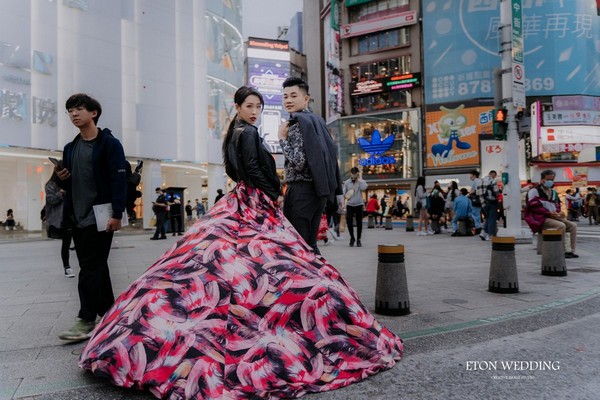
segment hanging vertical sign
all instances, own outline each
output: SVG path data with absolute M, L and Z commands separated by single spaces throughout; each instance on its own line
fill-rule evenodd
M 522 24 L 523 20 L 522 15 L 522 0 L 512 0 L 511 7 L 511 11 L 512 33 L 511 37 L 512 51 L 512 65 L 513 81 L 512 85 L 513 91 L 513 105 L 516 107 L 525 107 L 526 103 L 525 94 L 525 87 L 524 83 L 525 79 L 524 72 L 524 51 L 522 29 Z
M 331 3 L 331 10 L 330 14 L 331 18 L 331 28 L 334 30 L 339 32 L 340 28 L 340 26 L 339 22 L 341 17 L 340 16 L 340 6 L 338 1 L 337 0 L 333 0 Z

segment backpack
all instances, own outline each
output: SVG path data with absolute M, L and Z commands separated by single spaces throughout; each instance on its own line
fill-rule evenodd
M 494 186 L 495 182 L 494 180 L 490 180 L 488 184 L 485 186 L 484 199 L 485 201 L 489 202 L 493 202 L 498 201 L 498 197 L 499 191 L 494 191 Z

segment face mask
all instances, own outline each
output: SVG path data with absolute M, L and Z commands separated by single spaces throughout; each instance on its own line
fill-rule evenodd
M 547 180 L 544 182 L 544 186 L 548 188 L 552 188 L 552 187 L 554 184 L 553 180 Z

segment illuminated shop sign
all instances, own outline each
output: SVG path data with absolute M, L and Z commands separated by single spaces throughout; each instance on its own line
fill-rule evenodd
M 383 78 L 377 78 L 360 82 L 351 82 L 350 85 L 351 96 L 357 96 L 373 94 L 385 91 L 406 90 L 421 86 L 421 73 L 411 73 L 402 75 Z
M 256 38 L 249 38 L 247 44 L 248 48 L 266 49 L 270 50 L 281 51 L 289 51 L 289 45 L 287 41 L 270 40 L 266 39 Z
M 412 74 L 407 74 L 399 76 L 390 77 L 386 83 L 386 86 L 390 88 L 390 90 L 403 90 L 410 89 L 417 86 L 421 85 L 421 73 L 410 73 Z
M 371 141 L 364 138 L 358 138 L 358 143 L 363 150 L 372 156 L 365 158 L 361 158 L 359 161 L 359 165 L 363 166 L 380 165 L 391 165 L 396 164 L 396 159 L 392 156 L 382 156 L 380 155 L 391 148 L 395 139 L 395 134 L 391 134 L 387 138 L 382 140 L 380 133 L 376 128 L 371 135 Z
M 358 82 L 350 84 L 351 96 L 356 96 L 369 94 L 378 93 L 383 91 L 383 83 L 376 80 L 368 80 L 366 81 Z

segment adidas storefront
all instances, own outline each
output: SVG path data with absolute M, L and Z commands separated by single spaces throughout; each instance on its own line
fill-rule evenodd
M 340 165 L 344 179 L 348 179 L 350 169 L 356 166 L 361 170 L 362 176 L 369 185 L 366 195 L 376 193 L 380 199 L 384 195 L 388 195 L 391 199 L 395 196 L 401 196 L 408 193 L 419 175 L 421 162 L 421 114 L 420 109 L 407 109 L 400 111 L 385 113 L 364 114 L 342 118 L 330 126 L 332 133 L 338 136 L 340 148 Z

